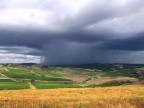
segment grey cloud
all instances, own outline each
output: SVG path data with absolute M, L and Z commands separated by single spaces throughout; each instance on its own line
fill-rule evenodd
M 99 30 L 98 28 L 91 30 L 86 27 L 99 24 L 100 26 L 102 22 L 107 21 L 118 18 L 123 18 L 127 17 L 127 20 L 132 17 L 139 13 L 143 12 L 144 0 L 133 0 L 129 1 L 125 4 L 120 4 L 115 0 L 103 0 L 99 1 L 99 0 L 94 1 L 92 0 L 86 5 L 81 8 L 73 15 L 70 10 L 66 10 L 67 8 L 61 5 L 60 1 L 55 0 L 51 2 L 47 0 L 40 3 L 41 4 L 35 3 L 28 3 L 28 5 L 24 4 L 22 8 L 27 8 L 27 9 L 31 8 L 42 9 L 45 11 L 51 11 L 54 17 L 51 19 L 52 25 L 48 25 L 46 24 L 50 21 L 47 19 L 52 17 L 48 15 L 45 20 L 46 25 L 39 28 L 35 29 L 28 26 L 18 26 L 16 25 L 12 26 L 4 25 L 6 27 L 0 26 L 0 46 L 1 54 L 7 53 L 11 54 L 17 54 L 18 58 L 15 62 L 21 59 L 22 62 L 29 59 L 31 61 L 36 59 L 36 62 L 41 55 L 45 57 L 44 63 L 49 65 L 70 64 L 95 63 L 94 62 L 106 63 L 121 62 L 128 63 L 126 62 L 134 63 L 134 62 L 138 63 L 138 61 L 143 62 L 140 58 L 143 54 L 144 46 L 143 42 L 144 40 L 144 29 L 142 33 L 136 33 L 134 28 L 132 34 L 129 30 L 127 34 L 114 31 L 113 29 L 106 31 L 103 26 Z M 49 26 L 54 26 L 53 30 L 48 30 Z M 20 7 L 24 1 L 22 3 L 19 1 L 20 6 L 16 5 L 16 9 Z M 104 26 L 108 26 L 107 24 L 112 24 L 107 22 Z M 15 59 L 9 55 L 9 59 Z M 133 25 L 127 25 L 126 23 L 126 28 Z M 59 30 L 54 30 L 57 28 L 62 28 Z M 132 57 L 136 56 L 137 60 Z M 6 1 L 6 3 L 10 3 L 10 1 Z M 116 29 L 120 29 L 119 25 Z M 0 59 L 4 59 L 6 57 L 2 56 L 4 57 Z M 0 8 L 3 8 L 1 4 Z M 138 23 L 138 25 L 142 23 Z
M 90 44 L 100 42 L 111 39 L 113 34 L 114 33 L 108 32 L 110 33 L 100 33 L 102 32 L 96 33 L 92 33 L 85 31 L 81 30 L 83 31 L 72 31 L 56 33 L 54 32 L 36 32 L 38 31 L 30 32 L 20 32 L 2 31 L 0 33 L 1 38 L 0 41 L 0 45 L 11 46 L 9 45 L 16 46 L 25 46 L 33 48 L 42 49 L 43 45 L 47 44 L 51 44 L 59 42 L 66 42 L 64 43 L 73 42 L 86 44 Z
M 0 48 L 0 52 L 4 54 L 11 53 L 23 54 L 28 55 L 41 55 L 41 50 L 35 49 L 37 48 L 32 48 L 20 46 L 1 46 Z
M 144 61 L 142 58 L 144 53 L 143 51 L 137 52 L 138 51 L 133 51 L 115 50 L 110 50 L 94 49 L 90 47 L 80 46 L 72 46 L 68 45 L 66 46 L 61 45 L 57 46 L 51 46 L 45 53 L 45 58 L 43 63 L 45 64 L 52 65 L 58 65 L 77 64 L 94 63 L 143 63 Z
M 113 40 L 104 44 L 101 46 L 100 47 L 105 49 L 116 50 L 120 50 L 135 51 L 143 51 L 144 49 L 144 33 L 137 33 L 139 34 L 135 34 L 135 36 L 125 39 L 115 40 Z
M 7 50 L 9 54 L 10 53 L 26 54 L 43 56 L 45 57 L 44 62 L 44 64 L 55 65 L 74 64 L 91 63 L 98 62 L 103 63 L 124 62 L 124 63 L 131 62 L 131 63 L 137 61 L 130 57 L 126 57 L 134 53 L 130 51 L 131 50 L 134 51 L 140 50 L 143 51 L 144 49 L 142 48 L 141 48 L 143 44 L 143 33 L 139 34 L 134 34 L 136 35 L 129 38 L 115 39 L 114 40 L 113 35 L 118 35 L 122 36 L 122 34 L 117 34 L 110 32 L 102 33 L 102 31 L 98 33 L 89 33 L 91 32 L 80 30 L 82 31 L 70 31 L 58 33 L 54 32 L 11 32 L 9 31 L 5 32 L 1 32 L 1 37 L 0 44 L 3 46 L 13 46 L 13 48 L 11 47 L 0 48 L 2 50 Z M 123 51 L 125 50 L 129 50 L 129 51 Z M 17 47 L 15 46 L 19 46 L 19 48 Z M 128 34 L 131 35 L 133 34 Z
M 144 3 L 144 1 L 142 0 L 134 1 L 136 0 L 129 1 L 124 5 L 120 5 L 117 1 L 113 0 L 111 0 L 111 2 L 108 1 L 110 0 L 104 0 L 100 1 L 90 1 L 90 3 L 86 6 L 81 9 L 75 16 L 71 16 L 64 20 L 62 24 L 70 29 L 75 29 L 84 28 L 91 25 L 97 24 L 106 20 L 115 19 L 113 18 L 122 17 L 128 16 L 137 12 L 143 9 Z

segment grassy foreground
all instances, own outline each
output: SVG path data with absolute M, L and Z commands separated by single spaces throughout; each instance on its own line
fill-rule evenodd
M 38 89 L 52 89 L 56 88 L 54 89 L 59 88 L 81 88 L 81 86 L 75 84 L 71 84 L 59 83 L 61 82 L 57 83 L 59 82 L 55 83 L 57 82 L 51 83 L 37 82 L 33 83 L 33 85 Z
M 24 82 L 0 82 L 0 90 L 7 90 L 20 89 L 29 89 L 29 87 L 28 83 Z
M 8 90 L 0 91 L 0 107 L 3 108 L 143 108 L 144 104 L 144 86 L 142 85 L 132 85 L 130 86 L 120 86 L 116 87 L 96 88 L 67 88 L 59 89 L 39 90 Z

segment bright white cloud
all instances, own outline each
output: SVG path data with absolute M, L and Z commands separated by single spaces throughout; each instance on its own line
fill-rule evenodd
M 47 13 L 44 11 L 36 9 L 14 9 L 9 8 L 1 11 L 0 12 L 0 22 L 1 24 L 14 25 L 14 26 L 17 25 L 31 26 L 38 25 L 43 25 L 45 24 L 45 20 Z
M 19 47 L 15 46 L 11 47 L 0 46 L 0 63 L 39 63 L 43 62 L 41 60 L 42 56 L 39 56 L 38 51 L 35 49 L 24 47 Z M 33 53 L 37 52 L 37 54 L 35 54 Z
M 22 54 L 8 53 L 0 53 L 0 63 L 41 63 L 41 57 L 40 56 L 26 55 Z

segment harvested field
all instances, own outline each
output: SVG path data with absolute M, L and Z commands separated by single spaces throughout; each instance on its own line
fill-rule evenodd
M 61 89 L 39 90 L 13 90 L 5 91 L 7 90 L 1 91 L 0 92 L 0 106 L 6 108 L 143 108 L 144 104 L 144 87 L 143 85 L 139 85 L 135 86 L 134 85 L 130 86 L 122 86 L 116 87 L 96 88 L 81 88 L 65 89 L 67 88 Z

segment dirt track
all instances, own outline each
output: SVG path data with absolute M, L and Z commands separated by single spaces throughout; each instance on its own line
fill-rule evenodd
M 28 82 L 29 85 L 31 90 L 36 90 L 36 87 L 30 82 Z

